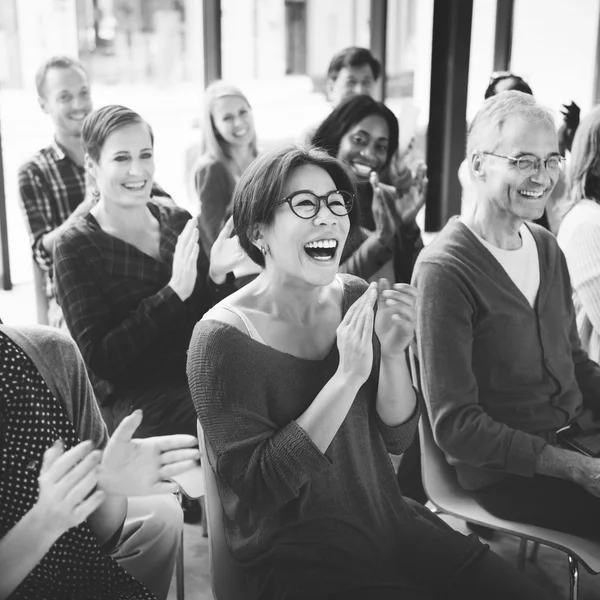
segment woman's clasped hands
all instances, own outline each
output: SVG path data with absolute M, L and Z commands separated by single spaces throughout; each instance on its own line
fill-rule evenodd
M 337 329 L 337 343 L 340 356 L 340 367 L 347 376 L 356 378 L 362 383 L 370 376 L 373 361 L 372 336 L 374 330 L 381 344 L 381 354 L 387 358 L 402 355 L 413 339 L 416 325 L 416 313 L 417 289 L 408 284 L 390 284 L 385 278 L 371 283 L 365 292 L 349 309 Z

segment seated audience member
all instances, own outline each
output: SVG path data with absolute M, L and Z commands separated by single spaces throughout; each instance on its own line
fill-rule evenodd
M 190 397 L 185 370 L 186 353 L 194 325 L 213 303 L 213 290 L 207 276 L 209 261 L 198 242 L 198 228 L 188 212 L 171 203 L 167 204 L 149 196 L 154 175 L 153 136 L 150 127 L 139 115 L 122 106 L 111 105 L 95 111 L 86 118 L 82 132 L 87 168 L 99 189 L 99 200 L 87 215 L 75 221 L 57 242 L 55 252 L 57 295 L 67 324 L 84 357 L 100 404 L 106 407 L 115 425 L 136 408 L 144 409 L 144 422 L 137 432 L 140 437 L 178 433 L 195 433 L 196 417 Z
M 413 437 L 421 411 L 406 364 L 405 351 L 414 334 L 416 292 L 409 284 L 367 283 L 355 277 L 338 274 L 338 266 L 350 229 L 358 226 L 352 178 L 344 164 L 316 149 L 285 148 L 261 154 L 242 176 L 234 194 L 233 219 L 243 248 L 263 269 L 258 277 L 212 309 L 196 326 L 189 350 L 188 373 L 192 394 L 207 443 L 208 460 L 215 471 L 225 514 L 224 523 L 229 550 L 245 571 L 249 597 L 270 600 L 310 598 L 336 600 L 411 598 L 547 598 L 547 594 L 473 538 L 460 535 L 423 507 L 410 505 L 402 498 L 387 451 L 401 454 Z
M 346 100 L 357 95 L 373 95 L 378 81 L 381 75 L 381 64 L 373 55 L 369 49 L 352 46 L 344 49 L 335 54 L 330 62 L 326 76 L 325 91 L 327 99 L 333 109 Z M 302 142 L 310 143 L 320 125 L 320 121 L 306 130 L 303 135 Z
M 600 108 L 596 108 L 584 118 L 575 135 L 569 168 L 570 189 L 567 202 L 568 210 L 561 223 L 557 237 L 558 242 L 566 258 L 573 290 L 573 299 L 579 336 L 581 340 L 583 348 L 594 361 L 600 362 L 600 155 Z
M 139 411 L 127 417 L 110 439 L 95 400 L 83 361 L 73 341 L 61 331 L 46 327 L 13 328 L 0 324 L 0 506 L 0 599 L 39 599 L 58 598 L 62 600 L 136 598 L 166 599 L 179 546 L 182 525 L 181 510 L 174 496 L 175 485 L 162 481 L 194 466 L 199 456 L 196 437 L 183 435 L 132 441 L 131 436 L 143 418 Z
M 257 155 L 256 136 L 252 111 L 247 99 L 239 89 L 223 81 L 215 81 L 206 88 L 204 99 L 203 134 L 203 151 L 194 168 L 194 176 L 196 197 L 199 201 L 199 212 L 200 240 L 207 256 L 211 247 L 231 213 L 230 206 L 234 187 L 240 176 Z
M 379 182 L 379 176 L 388 166 L 398 147 L 399 129 L 397 118 L 384 104 L 368 96 L 362 95 L 352 97 L 335 108 L 329 117 L 319 127 L 312 140 L 312 144 L 327 151 L 330 155 L 344 161 L 350 168 L 358 181 L 357 197 L 361 215 L 362 245 L 350 256 L 343 255 L 341 270 L 369 280 L 385 277 L 394 282 L 410 282 L 414 262 L 423 245 L 419 228 L 415 222 L 416 215 L 425 202 L 426 183 L 423 170 L 406 193 L 402 194 L 392 187 Z
M 436 441 L 454 467 L 462 487 L 473 492 L 480 504 L 499 517 L 535 524 L 600 540 L 598 513 L 600 509 L 600 460 L 558 446 L 557 431 L 574 423 L 589 424 L 592 416 L 600 417 L 600 368 L 582 349 L 576 326 L 567 264 L 554 236 L 531 221 L 540 217 L 559 177 L 564 159 L 558 152 L 557 136 L 552 114 L 523 92 L 509 91 L 487 99 L 473 120 L 468 137 L 467 154 L 476 194 L 475 210 L 468 216 L 452 219 L 417 260 L 413 280 L 419 291 L 417 335 L 424 393 Z
M 55 243 L 63 231 L 81 216 L 87 214 L 94 202 L 93 186 L 89 185 L 84 166 L 84 151 L 81 141 L 81 129 L 84 118 L 92 111 L 91 87 L 88 75 L 83 65 L 75 59 L 65 56 L 54 56 L 41 65 L 36 75 L 36 86 L 40 108 L 51 117 L 54 128 L 53 143 L 38 152 L 19 169 L 19 189 L 21 206 L 26 217 L 32 245 L 33 258 L 44 273 L 45 292 L 48 305 L 48 324 L 61 328 L 65 323 L 60 309 L 56 301 L 53 277 L 53 251 Z M 165 195 L 156 185 L 153 191 L 156 195 Z

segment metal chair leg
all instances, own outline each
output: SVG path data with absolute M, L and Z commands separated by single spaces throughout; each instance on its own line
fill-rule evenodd
M 537 542 L 533 542 L 533 547 L 528 560 L 532 563 L 535 564 L 537 560 L 537 558 L 539 547 L 539 543 Z
M 570 590 L 570 600 L 578 600 L 578 589 L 579 577 L 578 564 L 576 560 L 570 555 L 568 555 L 569 570 Z
M 183 527 L 181 533 L 180 545 L 176 565 L 176 594 L 177 600 L 184 600 L 185 596 L 184 577 L 184 538 Z M 179 490 L 177 493 L 177 497 L 181 505 L 183 498 L 183 493 Z
M 527 551 L 527 541 L 525 538 L 521 538 L 520 542 L 518 558 L 517 564 L 519 572 L 523 572 L 525 571 Z

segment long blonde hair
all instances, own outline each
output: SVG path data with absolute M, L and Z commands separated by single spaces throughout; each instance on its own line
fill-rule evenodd
M 600 106 L 593 109 L 580 123 L 574 138 L 571 151 L 571 158 L 568 173 L 569 186 L 567 211 L 580 201 L 584 199 L 591 199 L 600 204 Z
M 236 169 L 230 150 L 229 145 L 218 132 L 214 124 L 213 113 L 215 103 L 218 99 L 229 96 L 235 96 L 243 99 L 251 110 L 250 104 L 245 96 L 240 89 L 222 80 L 218 80 L 211 83 L 205 90 L 203 121 L 202 131 L 203 131 L 202 153 L 210 155 L 225 165 L 235 179 L 239 174 Z M 254 135 L 250 143 L 250 149 L 254 157 L 257 157 L 256 131 L 254 131 Z

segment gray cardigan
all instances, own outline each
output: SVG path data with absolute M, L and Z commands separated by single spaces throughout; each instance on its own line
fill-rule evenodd
M 540 285 L 535 307 L 531 306 L 500 264 L 463 223 L 456 219 L 449 222 L 433 243 L 422 252 L 415 267 L 413 282 L 419 289 L 418 318 L 418 339 L 423 387 L 436 441 L 456 468 L 460 484 L 467 489 L 478 489 L 501 479 L 508 474 L 533 476 L 537 459 L 545 443 L 556 443 L 556 431 L 580 416 L 585 405 L 600 416 L 600 367 L 582 350 L 576 327 L 568 272 L 565 259 L 553 235 L 540 226 L 528 224 L 537 245 L 540 264 Z

